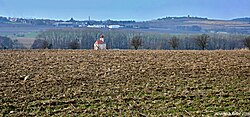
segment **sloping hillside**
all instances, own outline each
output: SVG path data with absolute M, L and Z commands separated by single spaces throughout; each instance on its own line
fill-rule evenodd
M 164 18 L 141 23 L 141 25 L 144 25 L 150 27 L 148 28 L 163 29 L 161 30 L 167 29 L 170 31 L 181 32 L 190 32 L 188 31 L 195 32 L 216 32 L 235 33 L 239 33 L 250 34 L 250 26 L 249 22 L 236 21 L 232 20 L 214 20 L 203 18 L 191 18 L 185 17 L 181 18 L 177 17 L 179 18 Z

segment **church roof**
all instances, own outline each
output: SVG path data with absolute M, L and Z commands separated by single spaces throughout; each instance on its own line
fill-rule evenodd
M 106 43 L 100 40 L 98 40 L 94 43 L 97 44 L 104 44 Z

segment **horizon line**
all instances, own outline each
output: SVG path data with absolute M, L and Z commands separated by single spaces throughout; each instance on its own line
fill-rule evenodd
M 138 22 L 149 21 L 156 20 L 166 18 L 189 18 L 187 17 L 192 18 L 205 18 L 209 20 L 232 20 L 242 18 L 250 18 L 250 16 L 241 16 L 228 19 L 224 18 L 213 18 L 198 16 L 183 15 L 181 16 L 165 16 L 156 18 L 148 19 L 141 20 L 131 19 L 117 19 L 107 18 L 104 20 L 102 18 L 102 20 L 94 18 L 95 19 L 91 19 L 91 21 L 104 21 L 110 20 L 115 21 L 137 21 L 135 22 L 140 21 Z M 39 17 L 18 17 L 20 16 L 16 17 L 10 16 L 0 15 L 0 17 L 13 18 L 18 18 L 22 19 L 20 18 L 27 19 L 36 19 L 51 20 L 55 20 L 60 21 L 60 20 L 64 21 L 68 21 L 72 18 L 76 21 L 88 21 L 89 19 L 90 18 L 82 19 L 71 17 L 68 19 L 60 18 L 62 19 L 58 18 L 53 18 L 49 17 L 45 18 Z M 90 17 L 92 16 L 87 16 Z

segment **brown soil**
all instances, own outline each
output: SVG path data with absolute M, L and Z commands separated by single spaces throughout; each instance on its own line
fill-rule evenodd
M 214 115 L 219 112 L 248 112 L 250 108 L 250 51 L 245 50 L 229 51 L 148 51 L 144 50 L 136 51 L 118 51 L 66 50 L 15 50 L 11 51 L 0 51 L 0 111 L 2 116 L 63 116 L 67 115 L 76 116 L 92 116 L 96 115 L 105 116 L 143 116 L 154 115 L 158 116 L 183 115 Z

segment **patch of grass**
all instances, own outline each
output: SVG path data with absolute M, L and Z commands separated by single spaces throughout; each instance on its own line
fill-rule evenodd
M 29 33 L 25 33 L 24 36 L 24 37 L 29 38 L 36 38 L 36 36 L 40 33 L 36 32 L 27 32 Z

